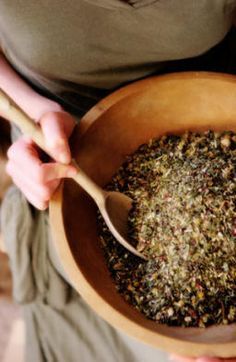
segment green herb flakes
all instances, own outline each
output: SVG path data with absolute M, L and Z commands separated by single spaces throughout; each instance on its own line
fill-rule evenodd
M 236 135 L 232 132 L 218 133 L 210 131 L 203 133 L 186 133 L 180 136 L 164 136 L 159 139 L 153 139 L 140 147 L 133 155 L 129 156 L 113 178 L 107 189 L 123 192 L 133 199 L 133 205 L 129 215 L 129 237 L 135 247 L 150 259 L 147 263 L 132 255 L 114 240 L 100 216 L 99 221 L 102 244 L 109 269 L 119 291 L 125 299 L 148 318 L 158 322 L 174 326 L 192 326 L 203 327 L 215 324 L 236 323 Z

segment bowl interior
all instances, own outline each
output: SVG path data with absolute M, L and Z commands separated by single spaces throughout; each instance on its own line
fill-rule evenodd
M 104 186 L 124 161 L 126 156 L 136 150 L 140 144 L 147 142 L 150 138 L 160 136 L 164 134 L 174 134 L 181 133 L 187 130 L 201 131 L 210 129 L 215 130 L 236 130 L 236 81 L 234 77 L 215 74 L 201 73 L 183 73 L 153 78 L 133 85 L 121 97 L 119 92 L 112 97 L 101 114 L 97 117 L 91 112 L 92 121 L 90 126 L 83 135 L 75 134 L 73 141 L 73 151 L 78 163 L 99 185 Z M 93 202 L 82 189 L 72 181 L 68 180 L 64 184 L 64 188 L 58 192 L 52 205 L 52 221 L 56 237 L 60 239 L 56 246 L 60 255 L 62 263 L 72 283 L 92 307 L 99 314 L 109 322 L 129 334 L 149 344 L 177 353 L 182 353 L 194 356 L 204 354 L 216 354 L 223 357 L 233 356 L 233 352 L 236 348 L 236 325 L 212 327 L 206 329 L 167 327 L 148 320 L 123 300 L 116 290 L 105 263 L 98 236 L 96 218 L 96 208 Z

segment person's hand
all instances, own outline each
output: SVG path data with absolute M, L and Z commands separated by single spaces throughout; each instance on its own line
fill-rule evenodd
M 170 361 L 175 362 L 236 362 L 236 358 L 226 359 L 215 358 L 207 357 L 202 357 L 194 359 L 195 358 L 191 358 L 180 356 L 174 355 L 170 355 Z
M 12 177 L 13 181 L 23 193 L 31 204 L 41 210 L 45 210 L 48 206 L 50 198 L 59 184 L 61 178 L 73 176 L 76 172 L 75 168 L 69 164 L 71 160 L 71 155 L 68 143 L 68 139 L 72 132 L 75 125 L 75 120 L 67 113 L 63 111 L 52 111 L 43 115 L 39 121 L 45 138 L 46 146 L 56 162 L 43 163 L 40 157 L 41 152 L 37 146 L 29 139 L 22 137 L 11 146 L 8 151 L 8 162 L 6 168 L 8 174 Z

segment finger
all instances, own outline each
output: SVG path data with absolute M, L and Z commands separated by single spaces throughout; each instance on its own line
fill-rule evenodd
M 39 157 L 38 153 L 33 143 L 22 138 L 12 145 L 8 151 L 8 158 L 14 163 L 15 169 L 19 168 L 29 178 L 33 180 L 38 183 L 45 183 L 51 181 L 55 179 L 66 177 L 73 177 L 76 173 L 76 169 L 72 166 L 63 165 L 54 163 L 43 164 Z M 12 175 L 14 175 L 14 169 L 12 169 Z
M 13 181 L 17 187 L 21 190 L 31 204 L 32 204 L 37 208 L 41 210 L 45 210 L 48 206 L 49 201 L 59 184 L 61 180 L 55 180 L 50 182 L 43 186 L 33 183 L 30 179 L 24 178 L 24 176 L 20 170 L 15 170 L 14 166 L 10 161 L 7 165 L 7 171 L 12 177 Z M 13 170 L 14 167 L 14 172 Z
M 18 179 L 14 177 L 12 177 L 12 179 L 14 183 L 21 191 L 29 202 L 35 207 L 40 210 L 44 210 L 47 209 L 49 202 L 39 197 L 29 186 Z
M 12 144 L 12 145 L 8 150 L 7 155 L 10 160 L 13 160 L 18 163 L 24 166 L 25 162 L 30 162 L 30 166 L 34 166 L 34 165 L 38 166 L 42 164 L 42 161 L 40 160 L 38 152 L 36 147 L 33 142 L 29 139 L 24 137 L 22 137 Z
M 49 112 L 43 116 L 40 120 L 41 127 L 45 138 L 46 146 L 49 151 L 51 156 L 57 161 L 66 164 L 70 163 L 71 159 L 71 154 L 70 149 L 68 143 L 68 139 L 75 125 L 75 121 L 73 119 L 69 114 L 61 112 L 55 113 L 57 112 Z
M 16 167 L 13 162 L 8 162 L 6 166 L 6 170 L 7 172 L 12 178 L 19 188 L 23 190 L 27 189 L 33 194 L 39 198 L 45 201 L 49 201 L 56 188 L 57 188 L 60 182 L 59 178 L 50 182 L 44 183 L 45 184 L 36 183 L 26 176 L 22 170 Z
M 36 208 L 42 211 L 46 210 L 47 209 L 49 205 L 49 201 L 45 201 L 41 199 L 34 194 L 27 188 L 20 188 L 16 183 L 16 186 L 18 186 L 28 201 L 28 202 Z
M 30 204 L 34 206 L 37 209 L 42 211 L 47 210 L 47 209 L 49 205 L 49 201 L 45 201 L 39 198 L 35 195 L 31 193 L 28 189 L 21 189 L 21 191 L 24 195 Z

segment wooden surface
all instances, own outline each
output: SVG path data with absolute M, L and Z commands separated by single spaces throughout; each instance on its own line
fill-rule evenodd
M 180 133 L 186 130 L 196 130 L 201 131 L 209 129 L 219 130 L 226 129 L 236 130 L 236 77 L 210 73 L 181 73 L 152 78 L 133 84 L 109 96 L 92 109 L 84 118 L 77 133 L 75 133 L 72 145 L 74 154 L 82 167 L 100 186 L 104 186 L 110 179 L 124 160 L 126 155 L 136 150 L 138 146 L 153 137 L 160 136 L 167 133 Z M 233 357 L 236 353 L 236 325 L 212 327 L 206 329 L 169 327 L 148 320 L 127 303 L 123 299 L 116 291 L 105 264 L 98 237 L 96 222 L 96 208 L 92 200 L 72 181 L 67 180 L 57 192 L 50 205 L 50 216 L 56 248 L 65 271 L 74 287 L 97 313 L 114 326 L 122 330 L 126 333 L 146 343 L 169 352 L 196 357 L 204 355 L 224 357 Z

